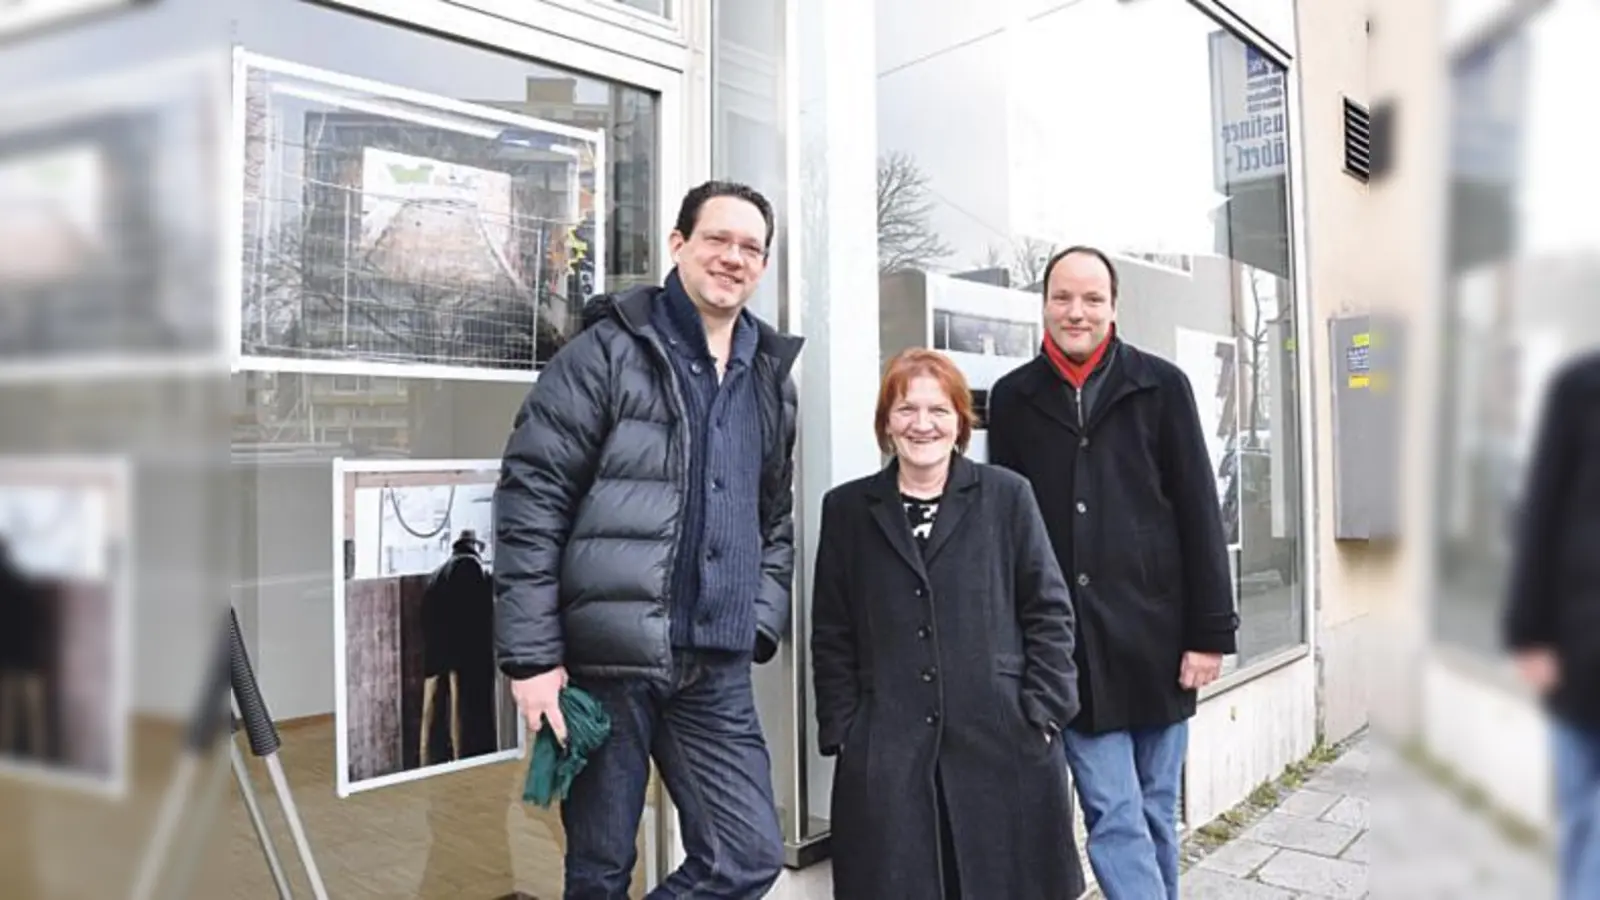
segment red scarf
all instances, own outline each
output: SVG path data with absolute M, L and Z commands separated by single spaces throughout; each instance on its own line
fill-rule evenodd
M 1107 335 L 1084 362 L 1079 363 L 1071 359 L 1047 333 L 1043 342 L 1043 348 L 1052 365 L 1061 377 L 1075 388 L 1081 389 L 1102 360 L 1115 333 L 1115 326 L 1108 330 Z

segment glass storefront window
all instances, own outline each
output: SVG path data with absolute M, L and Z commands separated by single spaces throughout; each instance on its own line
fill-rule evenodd
M 485 505 L 515 411 L 540 366 L 579 328 L 581 303 L 596 291 L 661 278 L 659 96 L 644 90 L 309 4 L 252 3 L 242 11 L 237 36 L 250 61 L 244 87 L 242 349 L 252 370 L 238 375 L 232 446 L 241 531 L 236 606 L 249 612 L 264 692 L 277 718 L 307 720 L 285 736 L 284 762 L 309 833 L 334 896 L 374 891 L 421 898 L 560 894 L 563 844 L 559 814 L 521 801 L 527 761 L 505 758 L 517 746 L 504 684 L 492 670 L 492 632 L 474 631 L 485 658 L 450 677 L 434 660 L 423 592 L 471 528 L 492 568 L 492 529 Z M 633 896 L 647 888 L 658 808 L 642 820 Z M 266 870 L 251 867 L 236 878 L 271 893 Z
M 1230 539 L 1241 628 L 1234 670 L 1305 642 L 1298 365 L 1288 206 L 1288 83 L 1284 67 L 1192 6 L 1091 0 L 1070 4 L 1026 2 L 1006 15 L 970 4 L 877 0 L 880 310 L 884 357 L 907 346 L 928 344 L 953 354 L 981 395 L 1002 375 L 1040 352 L 1043 264 L 1054 250 L 1074 243 L 1100 246 L 1116 258 L 1122 282 L 1117 325 L 1124 340 L 1179 364 L 1189 376 L 1207 432 L 1226 532 Z
M 1452 65 L 1446 323 L 1441 378 L 1445 393 L 1438 469 L 1433 632 L 1441 642 L 1491 659 L 1499 655 L 1501 613 L 1521 490 L 1550 377 L 1569 359 L 1600 346 L 1600 305 L 1593 300 L 1600 283 L 1600 234 L 1589 206 L 1600 187 L 1592 161 L 1597 141 L 1567 111 L 1565 98 L 1575 84 L 1593 83 L 1598 69 L 1589 43 L 1600 20 L 1584 0 L 1554 0 L 1460 54 Z

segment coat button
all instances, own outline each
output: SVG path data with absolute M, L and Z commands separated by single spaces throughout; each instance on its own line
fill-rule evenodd
M 1086 513 L 1087 509 L 1087 504 L 1082 501 L 1077 501 L 1076 508 L 1077 512 L 1081 514 Z
M 915 591 L 915 597 L 921 598 L 926 596 L 926 591 L 923 587 L 918 587 Z
M 1089 439 L 1086 437 L 1082 437 L 1079 442 L 1080 448 L 1087 449 L 1089 446 Z
M 922 626 L 917 629 L 917 636 L 921 639 L 927 639 L 930 635 L 930 629 L 926 626 Z
M 703 373 L 703 365 L 699 362 L 695 362 L 691 364 L 691 372 L 697 375 Z
M 1079 586 L 1087 586 L 1090 582 L 1090 577 L 1086 574 L 1079 574 L 1077 577 L 1077 582 Z
M 921 675 L 922 681 L 926 683 L 931 683 L 934 681 L 936 673 L 936 669 L 930 668 L 923 671 Z
M 940 717 L 938 712 L 934 711 L 929 713 L 925 718 L 925 722 L 930 726 L 935 725 L 938 723 Z

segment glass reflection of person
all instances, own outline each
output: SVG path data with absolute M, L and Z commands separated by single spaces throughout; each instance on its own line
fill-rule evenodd
M 451 556 L 432 576 L 423 596 L 423 632 L 424 678 L 419 750 L 419 765 L 431 765 L 431 738 L 437 714 L 440 681 L 448 686 L 450 750 L 452 761 L 462 757 L 462 675 L 484 665 L 492 649 L 493 586 L 481 556 L 484 545 L 473 529 L 464 529 L 453 543 Z
M 1058 745 L 1061 728 L 1078 713 L 1072 603 L 1029 484 L 1016 473 L 970 461 L 964 454 L 974 422 L 970 392 L 959 369 L 942 353 L 918 349 L 891 360 L 880 389 L 876 418 L 879 443 L 894 459 L 880 472 L 835 488 L 824 497 L 815 579 L 812 648 L 820 750 L 838 757 L 832 799 L 834 896 L 843 900 L 986 897 L 1031 900 L 1076 898 L 1085 888 L 1073 833 L 1067 767 Z
M 1526 683 L 1542 702 L 1549 718 L 1563 900 L 1600 897 L 1600 368 L 1600 353 L 1591 352 L 1565 364 L 1553 377 L 1544 404 L 1514 540 L 1515 550 L 1501 635 Z
M 44 650 L 40 625 L 40 585 L 15 562 L 8 538 L 0 534 L 0 754 L 24 751 L 36 759 L 43 759 L 47 749 L 46 736 Z

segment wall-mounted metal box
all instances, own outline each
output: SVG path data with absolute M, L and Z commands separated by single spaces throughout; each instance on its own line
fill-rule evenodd
M 1402 504 L 1399 480 L 1400 378 L 1403 359 L 1403 335 L 1400 324 L 1391 318 L 1367 315 L 1334 318 L 1330 321 L 1332 414 L 1334 528 L 1336 540 L 1388 540 L 1398 535 Z

